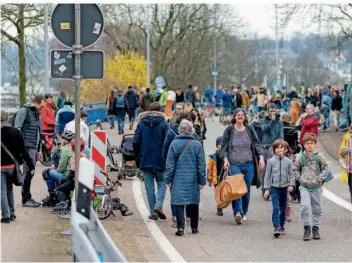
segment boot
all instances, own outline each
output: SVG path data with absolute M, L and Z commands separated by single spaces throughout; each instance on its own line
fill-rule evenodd
M 317 226 L 313 226 L 312 230 L 313 234 L 313 239 L 317 240 L 321 238 L 319 232 L 319 227 Z
M 217 214 L 215 215 L 219 216 L 223 216 L 223 212 L 221 208 L 220 210 L 218 207 L 217 212 Z
M 286 221 L 288 222 L 292 222 L 291 212 L 291 208 L 290 207 L 286 207 Z
M 304 231 L 303 240 L 305 241 L 309 241 L 311 238 L 311 227 L 309 226 L 304 226 Z

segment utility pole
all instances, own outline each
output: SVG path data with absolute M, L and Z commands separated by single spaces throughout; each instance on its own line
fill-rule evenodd
M 279 5 L 275 4 L 275 27 L 276 45 L 276 69 L 277 81 L 281 80 L 280 79 L 279 61 L 279 48 L 278 31 L 278 6 Z
M 214 85 L 214 95 L 216 92 L 217 88 L 217 65 L 216 48 L 216 39 L 214 36 L 213 45 L 213 50 L 214 56 L 213 67 L 216 71 L 216 72 L 213 71 Z
M 147 88 L 150 88 L 150 25 L 149 4 L 147 7 L 147 44 L 146 42 L 147 48 L 146 46 L 147 52 Z
M 46 95 L 49 91 L 49 57 L 48 38 L 48 4 L 45 4 L 44 7 L 44 91 Z

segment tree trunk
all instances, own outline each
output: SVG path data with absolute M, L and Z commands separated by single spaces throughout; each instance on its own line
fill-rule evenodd
M 24 105 L 26 102 L 26 64 L 25 49 L 25 45 L 24 24 L 24 19 L 21 19 L 19 25 L 19 29 L 20 29 L 18 33 L 19 35 L 19 42 L 18 46 L 19 50 L 19 84 L 20 102 L 20 106 Z M 20 17 L 23 18 L 24 14 L 22 9 L 20 13 Z

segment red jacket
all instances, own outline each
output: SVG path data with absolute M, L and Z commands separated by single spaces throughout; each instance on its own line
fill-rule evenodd
M 303 119 L 301 123 L 302 123 L 302 127 L 300 135 L 300 142 L 303 146 L 303 136 L 307 133 L 312 133 L 318 136 L 318 124 L 319 126 L 318 118 L 315 116 L 311 116 Z
M 42 130 L 55 130 L 56 124 L 55 116 L 55 112 L 51 105 L 47 103 L 45 107 L 41 112 Z M 48 126 L 49 124 L 53 124 L 53 126 Z

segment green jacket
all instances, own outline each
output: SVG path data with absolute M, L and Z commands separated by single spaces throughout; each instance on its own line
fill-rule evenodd
M 161 106 L 161 107 L 166 106 L 166 104 L 168 97 L 168 93 L 167 91 L 163 91 L 163 92 L 160 97 L 159 102 Z
M 70 147 L 63 147 L 62 151 L 61 149 L 61 154 L 59 164 L 56 170 L 58 170 L 56 171 L 65 174 L 63 175 L 68 175 L 70 171 L 71 167 L 70 166 L 70 160 L 74 155 L 74 153 Z

